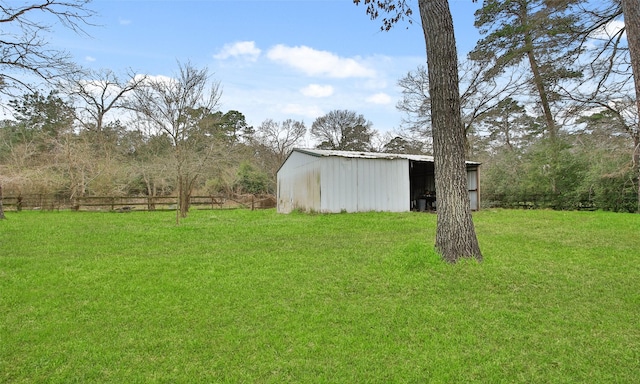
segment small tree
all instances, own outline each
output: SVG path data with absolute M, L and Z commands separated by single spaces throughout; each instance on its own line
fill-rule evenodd
M 237 175 L 236 185 L 241 193 L 258 194 L 271 192 L 269 189 L 269 176 L 262 172 L 246 161 L 240 165 Z
M 24 134 L 21 140 L 34 140 L 40 147 L 45 146 L 51 146 L 51 141 L 59 139 L 73 130 L 73 124 L 76 115 L 73 106 L 66 102 L 54 91 L 50 92 L 46 97 L 37 91 L 25 94 L 19 99 L 10 100 L 9 105 L 13 108 L 15 117 L 21 129 Z
M 382 152 L 386 153 L 405 154 L 425 154 L 424 149 L 425 145 L 424 142 L 400 136 L 394 136 L 382 145 Z
M 533 134 L 538 126 L 535 122 L 535 118 L 527 113 L 525 107 L 520 104 L 515 100 L 509 97 L 502 100 L 493 108 L 481 117 L 478 122 L 478 126 L 487 134 L 491 144 L 498 148 L 503 147 L 512 152 L 531 134 Z
M 157 134 L 166 134 L 171 140 L 178 199 L 176 210 L 176 224 L 187 215 L 191 193 L 201 170 L 213 153 L 215 142 L 208 139 L 206 127 L 202 127 L 203 122 L 214 123 L 211 117 L 216 111 L 221 93 L 218 82 L 209 85 L 209 77 L 207 69 L 197 69 L 188 63 L 184 65 L 180 64 L 177 78 L 151 78 L 134 92 L 135 100 L 131 107 L 136 111 L 141 119 Z
M 307 129 L 304 122 L 288 119 L 282 122 L 278 122 L 268 119 L 260 124 L 257 128 L 254 137 L 254 147 L 262 167 L 268 171 L 274 185 L 276 181 L 277 171 L 287 157 L 291 152 L 295 146 L 301 143 L 307 133 Z
M 246 121 L 246 117 L 241 112 L 234 110 L 230 110 L 224 114 L 220 111 L 212 115 L 212 117 L 216 122 L 208 127 L 212 130 L 209 133 L 227 144 L 232 145 L 248 140 L 254 133 L 253 127 L 248 125 Z

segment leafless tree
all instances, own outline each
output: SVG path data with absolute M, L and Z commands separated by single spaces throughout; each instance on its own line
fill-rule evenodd
M 518 94 L 521 89 L 521 74 L 512 68 L 504 71 L 500 78 L 492 77 L 488 73 L 494 65 L 488 61 L 476 61 L 466 60 L 460 64 L 459 69 L 461 108 L 462 118 L 467 139 L 474 129 L 474 124 L 503 100 Z M 430 103 L 428 75 L 426 67 L 422 65 L 415 70 L 409 72 L 397 82 L 402 89 L 402 98 L 397 105 L 397 109 L 405 113 L 402 124 L 412 135 L 422 136 L 427 141 L 431 136 L 431 107 Z M 469 140 L 467 140 L 467 151 L 471 150 Z M 432 146 L 429 141 L 428 146 Z
M 636 178 L 640 180 L 640 0 L 613 0 L 604 2 L 586 3 L 581 10 L 582 30 L 578 31 L 584 52 L 581 58 L 582 69 L 588 81 L 580 86 L 564 90 L 564 96 L 573 102 L 570 111 L 574 118 L 602 112 L 615 119 L 616 123 L 610 125 L 611 129 L 630 138 L 633 143 L 631 162 Z M 637 211 L 640 212 L 640 181 L 637 181 Z M 621 21 L 624 16 L 624 28 L 611 28 Z
M 209 129 L 202 124 L 216 124 L 212 116 L 217 110 L 221 91 L 219 82 L 211 83 L 207 68 L 199 69 L 189 63 L 179 64 L 179 70 L 175 78 L 158 77 L 147 79 L 143 86 L 136 88 L 134 92 L 134 100 L 131 106 L 150 130 L 158 135 L 166 134 L 171 141 L 178 198 L 176 213 L 176 223 L 179 223 L 181 217 L 186 217 L 189 206 L 189 200 L 195 182 L 204 166 L 211 158 L 215 144 L 206 133 Z
M 50 81 L 77 71 L 68 54 L 49 48 L 45 35 L 51 32 L 52 28 L 45 20 L 57 21 L 65 27 L 77 32 L 84 33 L 83 27 L 89 25 L 89 20 L 94 13 L 87 7 L 90 0 L 38 0 L 17 3 L 2 0 L 0 4 L 0 24 L 2 28 L 2 37 L 0 41 L 0 93 L 11 95 L 19 89 L 32 89 L 24 75 L 30 75 L 45 81 Z
M 80 123 L 86 130 L 95 132 L 101 135 L 105 122 L 105 115 L 110 112 L 119 109 L 125 109 L 128 107 L 126 96 L 133 91 L 147 80 L 147 75 L 137 75 L 130 71 L 124 76 L 120 76 L 110 69 L 102 69 L 104 70 L 89 71 L 76 74 L 67 84 L 69 95 L 80 100 L 77 111 Z
M 89 0 L 35 0 L 20 2 L 2 0 L 0 4 L 0 24 L 2 28 L 2 39 L 0 39 L 0 93 L 11 94 L 18 89 L 32 89 L 27 79 L 31 76 L 49 82 L 63 76 L 68 76 L 78 70 L 68 53 L 49 48 L 46 35 L 53 32 L 53 24 L 57 23 L 78 33 L 85 33 L 84 28 L 90 25 L 90 19 L 95 13 L 88 8 Z
M 260 124 L 255 133 L 255 139 L 260 146 L 266 150 L 261 152 L 261 158 L 266 162 L 265 166 L 270 172 L 272 177 L 275 177 L 275 173 L 295 146 L 300 144 L 307 132 L 304 122 L 288 119 L 280 123 L 268 118 Z

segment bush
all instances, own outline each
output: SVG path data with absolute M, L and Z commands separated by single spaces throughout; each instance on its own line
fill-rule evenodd
M 266 193 L 270 193 L 274 192 L 269 187 L 269 177 L 266 173 L 259 170 L 249 163 L 243 162 L 240 166 L 238 172 L 238 178 L 236 184 L 236 189 L 239 189 L 241 193 L 249 193 L 253 194 Z
M 638 178 L 630 168 L 616 173 L 601 176 L 597 181 L 594 188 L 596 205 L 601 209 L 609 211 L 620 212 L 636 212 L 638 208 L 637 189 Z

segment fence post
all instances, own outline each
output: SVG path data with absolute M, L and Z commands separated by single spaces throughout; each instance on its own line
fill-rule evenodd
M 0 183 L 0 220 L 3 219 L 5 219 L 3 204 L 2 186 Z

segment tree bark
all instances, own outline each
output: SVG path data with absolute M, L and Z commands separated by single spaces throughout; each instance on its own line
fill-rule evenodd
M 468 191 L 465 158 L 465 133 L 461 115 L 457 55 L 452 18 L 447 0 L 419 0 L 419 6 L 426 46 L 432 117 L 432 129 L 437 199 L 437 218 L 436 249 L 447 262 L 455 263 L 462 258 L 474 258 L 481 262 L 482 256 L 472 220 Z
M 524 47 L 533 76 L 533 81 L 540 98 L 542 108 L 550 139 L 554 143 L 557 133 L 557 129 L 551 109 L 548 97 L 548 93 L 545 87 L 544 82 L 536 56 L 534 52 L 534 42 L 530 31 L 527 30 L 524 35 Z M 523 25 L 530 25 L 528 10 L 526 5 L 522 5 L 520 16 L 521 21 Z
M 549 157 L 549 161 L 552 165 L 552 169 L 556 170 L 558 162 L 556 143 L 556 139 L 558 131 L 551 109 L 547 91 L 544 84 L 544 80 L 540 71 L 540 67 L 533 48 L 533 39 L 530 32 L 526 32 L 524 37 L 526 53 L 532 73 L 535 86 L 540 98 L 541 105 L 552 149 Z M 554 196 L 557 192 L 557 184 L 555 172 L 550 172 L 550 184 Z M 523 24 L 528 24 L 527 18 L 528 18 L 527 10 L 525 5 L 522 10 L 520 17 L 523 21 Z
M 625 23 L 625 27 L 629 49 L 636 96 L 636 107 L 640 116 L 640 0 L 622 0 L 621 2 Z M 638 178 L 638 201 L 637 212 L 640 213 L 640 145 L 636 142 L 633 158 L 635 171 Z M 635 130 L 636 137 L 640 137 L 640 120 Z

